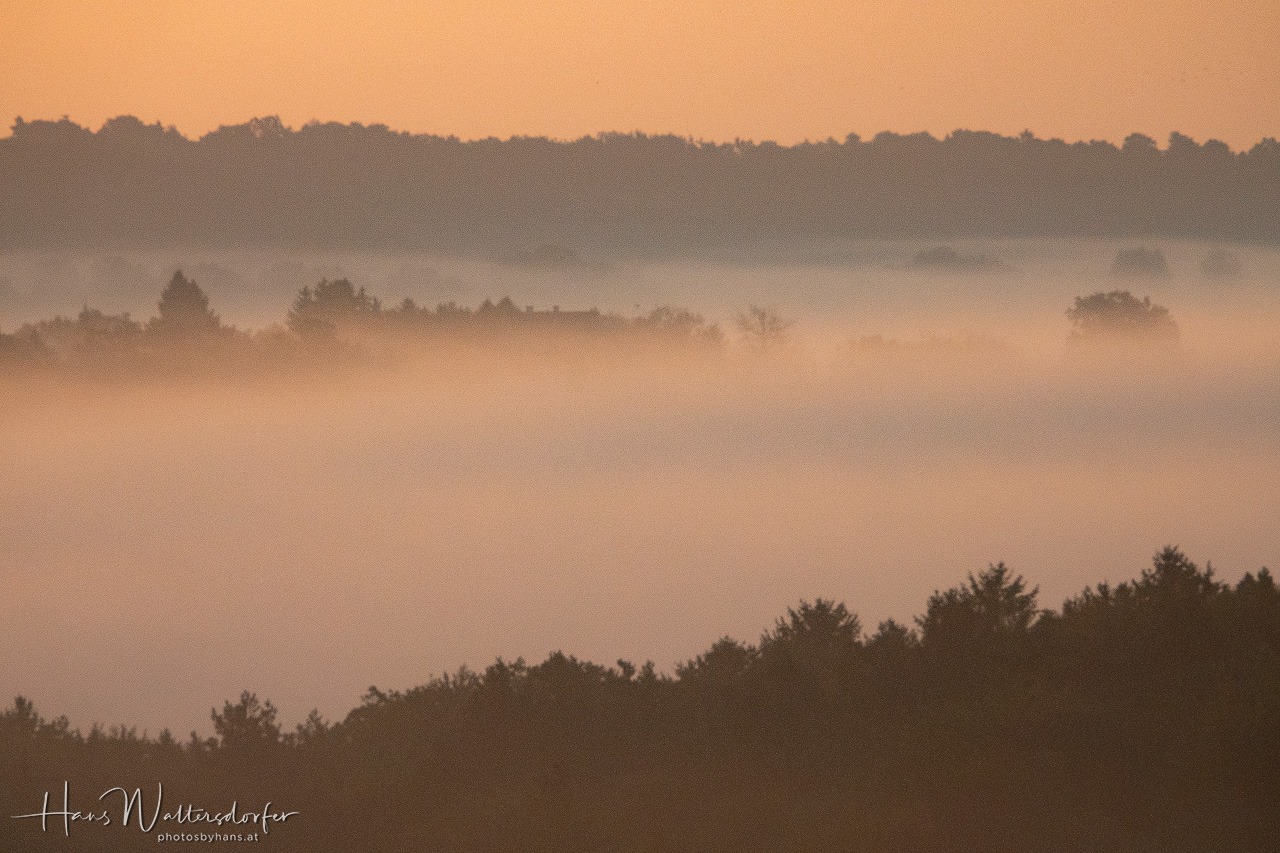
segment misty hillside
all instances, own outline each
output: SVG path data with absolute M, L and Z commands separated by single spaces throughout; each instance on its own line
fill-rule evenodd
M 782 146 L 769 142 L 708 143 L 667 136 L 610 133 L 566 142 L 524 137 L 472 141 L 396 132 L 382 125 L 310 124 L 294 131 L 272 116 L 218 129 L 196 140 L 128 116 L 109 120 L 97 133 L 69 121 L 18 121 L 0 145 L 0 250 L 86 247 L 231 246 L 463 252 L 497 257 L 538 241 L 585 245 L 624 254 L 657 256 L 750 246 L 755 250 L 851 238 L 1167 236 L 1272 243 L 1280 239 L 1280 145 L 1271 137 L 1240 153 L 1213 139 L 1202 144 L 1175 132 L 1164 149 L 1149 137 L 1133 134 L 1120 146 L 957 131 L 941 141 L 925 133 Z

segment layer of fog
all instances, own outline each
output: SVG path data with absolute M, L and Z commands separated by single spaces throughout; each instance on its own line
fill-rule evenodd
M 957 275 L 908 269 L 913 246 L 866 246 L 840 260 L 763 268 L 711 262 L 551 271 L 444 259 L 364 259 L 392 272 L 419 263 L 460 292 L 438 297 L 468 304 L 509 293 L 519 302 L 623 310 L 675 302 L 727 322 L 736 307 L 761 302 L 796 320 L 797 348 L 761 363 L 738 355 L 684 365 L 587 359 L 587 363 L 415 362 L 397 371 L 252 385 L 5 382 L 0 418 L 0 688 L 86 726 L 94 721 L 208 731 L 207 708 L 250 688 L 297 720 L 314 706 L 331 717 L 350 709 L 367 686 L 406 687 L 463 663 L 482 667 L 498 655 L 538 660 L 555 648 L 599 661 L 652 659 L 667 671 L 726 633 L 750 641 L 790 604 L 820 595 L 845 600 L 868 624 L 919 613 L 929 593 L 1001 559 L 1040 586 L 1045 607 L 1097 580 L 1132 578 L 1159 547 L 1174 542 L 1230 580 L 1261 565 L 1280 566 L 1280 374 L 1278 253 L 1238 247 L 1246 271 L 1238 281 L 1208 282 L 1194 272 L 1204 246 L 1168 244 L 1169 278 L 1118 282 L 1106 273 L 1116 246 L 1047 243 L 975 247 L 1007 261 L 1008 271 Z M 1065 309 L 1074 296 L 1120 285 L 1168 306 L 1183 332 L 1182 354 L 1162 364 L 1082 363 L 1067 354 Z M 168 262 L 184 263 L 228 320 L 252 327 L 280 319 L 294 289 L 316 275 L 347 275 L 392 302 L 405 294 L 431 305 L 430 289 L 398 291 L 350 258 L 316 259 L 287 286 L 238 298 L 180 258 L 145 260 L 152 279 L 133 296 L 90 291 L 6 316 L 2 326 L 89 304 L 148 316 Z M 853 343 L 868 335 L 924 344 L 874 353 Z M 4 276 L 26 288 L 29 258 L 5 258 Z
M 1069 306 L 1073 296 L 1122 287 L 1140 291 L 1175 310 L 1245 312 L 1257 298 L 1270 306 L 1280 291 L 1280 252 L 1273 248 L 1165 240 L 1094 241 L 1026 240 L 949 243 L 962 259 L 990 259 L 996 266 L 958 274 L 918 267 L 912 260 L 937 244 L 917 242 L 858 242 L 797 250 L 794 263 L 756 265 L 746 250 L 718 258 L 641 263 L 596 256 L 590 250 L 554 245 L 515 249 L 502 259 L 330 253 L 322 256 L 291 253 L 180 251 L 161 252 L 19 253 L 0 255 L 0 331 L 12 331 L 19 324 L 60 314 L 73 316 L 83 305 L 145 318 L 154 314 L 157 296 L 176 268 L 199 282 L 226 322 L 255 329 L 279 321 L 299 289 L 323 279 L 348 278 L 392 306 L 407 296 L 428 307 L 448 301 L 471 306 L 509 294 L 520 306 L 590 308 L 627 314 L 665 304 L 684 306 L 723 319 L 750 303 L 776 306 L 813 328 L 833 321 L 841 332 L 955 332 L 957 326 L 989 327 L 992 321 L 1055 333 L 1061 328 L 1061 310 L 1045 312 L 1046 306 Z M 1149 246 L 1165 255 L 1171 275 L 1141 280 L 1118 278 L 1111 273 L 1116 253 L 1132 246 Z M 1241 260 L 1238 277 L 1209 279 L 1199 270 L 1206 257 L 1224 250 Z

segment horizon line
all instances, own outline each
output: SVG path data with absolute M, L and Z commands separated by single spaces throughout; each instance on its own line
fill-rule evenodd
M 1212 136 L 1201 142 L 1177 130 L 1171 130 L 1163 148 L 1159 148 L 1159 139 L 1134 130 L 1119 142 L 1110 139 L 1096 138 L 1068 140 L 1061 137 L 1039 137 L 1030 128 L 1009 136 L 995 131 L 959 127 L 940 137 L 927 130 L 903 132 L 885 129 L 867 137 L 850 131 L 842 140 L 832 136 L 816 139 L 806 138 L 790 143 L 736 136 L 733 140 L 717 140 L 669 131 L 623 130 L 602 130 L 573 137 L 561 137 L 542 134 L 516 133 L 504 137 L 493 135 L 464 138 L 456 134 L 396 129 L 383 122 L 372 122 L 310 119 L 296 127 L 285 123 L 278 113 L 252 117 L 240 123 L 223 124 L 200 135 L 187 135 L 174 124 L 165 124 L 159 120 L 147 122 L 131 113 L 122 113 L 104 120 L 95 131 L 90 124 L 82 124 L 64 113 L 56 119 L 15 116 L 8 135 L 0 137 L 0 142 L 12 140 L 23 125 L 46 124 L 56 125 L 67 124 L 96 136 L 115 123 L 134 122 L 143 127 L 175 135 L 185 141 L 198 143 L 222 131 L 253 126 L 274 127 L 287 134 L 300 133 L 310 128 L 332 126 L 355 129 L 382 130 L 392 135 L 469 144 L 487 142 L 543 141 L 558 144 L 571 144 L 615 137 L 637 139 L 676 139 L 695 146 L 731 147 L 735 146 L 793 148 L 854 143 L 869 144 L 883 138 L 929 140 L 940 143 L 949 141 L 960 135 L 988 136 L 1010 141 L 1029 141 L 1076 146 L 1106 145 L 1121 150 L 1126 141 L 1135 137 L 1156 143 L 1156 150 L 1167 151 L 1173 138 L 1181 137 L 1201 147 L 1221 146 L 1233 154 L 1244 153 L 1268 142 L 1277 143 L 1277 136 L 1263 136 L 1249 147 L 1233 148 L 1227 143 Z

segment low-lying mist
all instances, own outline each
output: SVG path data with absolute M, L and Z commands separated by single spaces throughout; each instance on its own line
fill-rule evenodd
M 549 354 L 424 350 L 340 372 L 279 373 L 244 382 L 193 378 L 92 380 L 45 374 L 4 379 L 0 431 L 0 579 L 0 687 L 87 726 L 95 721 L 208 731 L 208 709 L 247 688 L 273 700 L 288 718 L 346 713 L 368 686 L 407 687 L 463 663 L 481 668 L 498 655 L 538 660 L 555 648 L 597 661 L 652 659 L 666 671 L 725 634 L 752 641 L 794 602 L 819 596 L 846 601 L 871 629 L 884 617 L 908 621 L 928 594 L 1001 559 L 1038 586 L 1049 607 L 1094 581 L 1134 577 L 1161 545 L 1176 544 L 1229 579 L 1280 561 L 1280 350 L 1274 330 L 1278 301 L 1263 255 L 1248 258 L 1255 277 L 1216 289 L 1190 276 L 1114 285 L 1104 257 L 1094 280 L 1064 270 L 963 273 L 877 267 L 883 289 L 869 288 L 870 266 L 741 269 L 677 264 L 625 274 L 669 283 L 630 295 L 604 277 L 557 280 L 526 300 L 629 310 L 632 301 L 687 304 L 720 321 L 731 341 L 721 353 L 616 352 L 605 343 Z M 1067 344 L 1071 297 L 1120 285 L 1168 306 L 1181 334 L 1177 349 L 1148 359 L 1128 350 L 1087 354 Z M 731 308 L 766 303 L 795 321 L 789 345 L 759 356 L 734 342 Z M 213 300 L 226 317 L 256 317 L 258 309 Z M 288 294 L 276 298 L 259 323 L 280 319 Z

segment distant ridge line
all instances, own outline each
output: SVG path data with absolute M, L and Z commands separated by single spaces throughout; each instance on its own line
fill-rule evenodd
M 1241 152 L 1213 139 L 1202 144 L 1175 132 L 1163 148 L 1152 138 L 1133 133 L 1120 146 L 958 130 L 941 140 L 924 132 L 784 145 L 768 142 L 711 143 L 666 135 L 605 133 L 566 142 L 537 137 L 472 140 L 392 131 L 385 125 L 310 123 L 295 131 L 273 116 L 221 128 L 194 140 L 163 126 L 122 115 L 93 132 L 71 121 L 16 121 L 11 135 L 0 140 L 0 249 L 188 245 L 509 253 L 515 247 L 545 242 L 625 253 L 662 254 L 864 238 L 1041 237 L 1164 237 L 1280 243 L 1280 141 L 1270 137 Z

